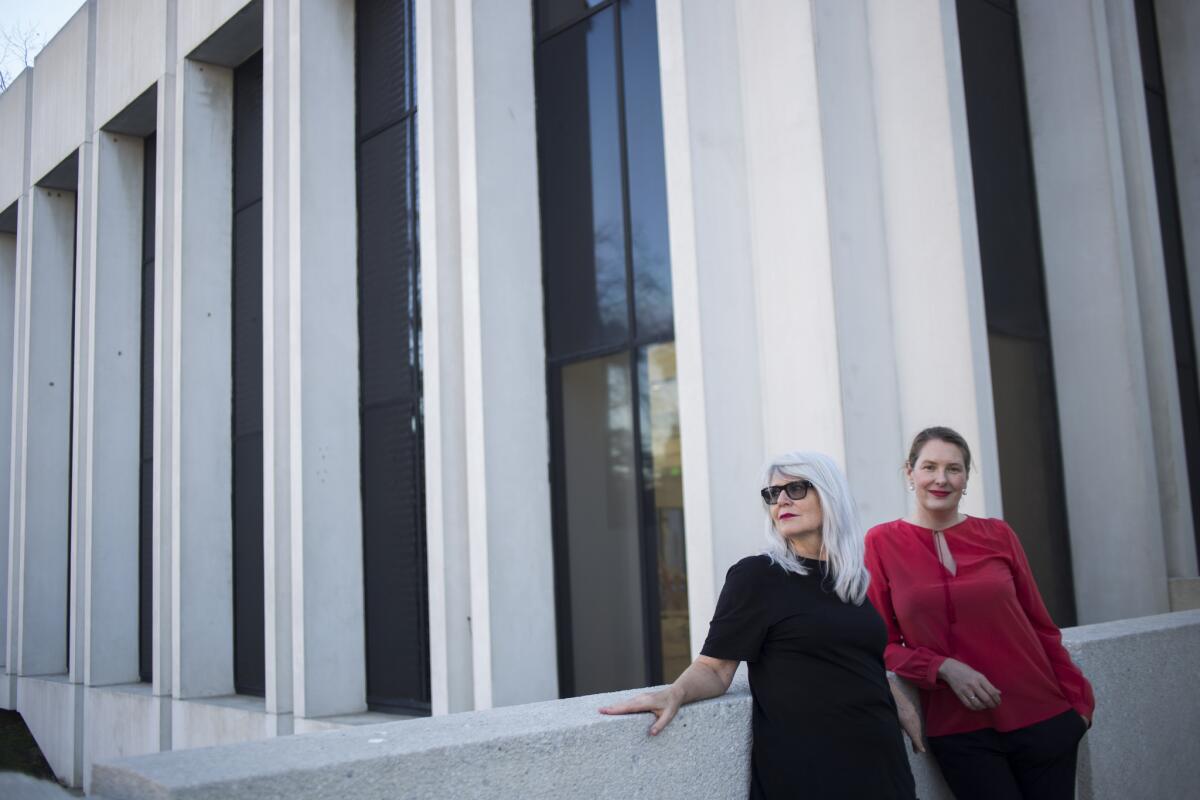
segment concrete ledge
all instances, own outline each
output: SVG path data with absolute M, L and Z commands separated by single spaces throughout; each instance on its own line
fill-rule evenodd
M 17 678 L 5 672 L 0 671 L 0 709 L 9 710 L 16 710 L 16 702 L 15 691 L 17 684 Z
M 1151 799 L 1193 797 L 1200 782 L 1200 695 L 1195 686 L 1200 660 L 1200 609 L 1099 624 L 1068 630 L 1064 635 L 1069 652 L 1093 682 L 1097 701 L 1096 719 L 1080 750 L 1078 796 L 1082 800 L 1093 798 Z
M 95 762 L 159 752 L 163 747 L 163 705 L 169 706 L 172 699 L 153 695 L 151 685 L 146 683 L 107 686 L 89 687 L 84 692 L 83 771 L 83 785 L 86 790 L 91 786 L 91 765 Z
M 82 711 L 83 686 L 69 682 L 66 674 L 19 678 L 17 708 L 57 778 L 70 785 L 79 785 L 81 779 L 80 770 L 82 760 L 75 734 L 78 728 Z
M 172 711 L 172 749 L 177 750 L 235 744 L 292 733 L 292 715 L 267 714 L 263 698 L 236 695 L 174 701 Z
M 656 739 L 647 738 L 648 717 L 607 718 L 595 712 L 598 706 L 635 692 L 624 692 L 253 742 L 238 746 L 159 754 L 94 765 L 93 791 L 111 800 L 237 798 L 557 798 L 565 796 L 608 798 L 745 797 L 747 787 L 751 708 L 745 676 L 741 674 L 724 697 L 686 707 L 672 726 Z M 1200 738 L 1200 695 L 1194 691 L 1195 665 L 1200 662 L 1200 611 L 1190 611 L 1067 630 L 1068 646 L 1095 684 L 1099 705 L 1095 726 L 1081 750 L 1079 798 L 1184 798 L 1200 781 L 1200 760 L 1191 752 Z M 949 798 L 929 757 L 911 756 L 921 798 Z

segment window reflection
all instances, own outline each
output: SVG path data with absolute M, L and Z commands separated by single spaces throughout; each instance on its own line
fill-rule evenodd
M 537 0 L 537 7 L 538 29 L 540 33 L 546 33 L 586 13 L 589 9 L 599 5 L 606 0 Z
M 591 12 L 583 2 L 538 2 L 540 36 L 535 55 L 543 267 L 555 485 L 555 537 L 560 645 L 560 684 L 565 695 L 637 687 L 673 679 L 690 663 L 686 574 L 665 183 L 654 0 L 618 0 Z
M 643 470 L 648 517 L 657 535 L 657 578 L 662 669 L 662 680 L 668 682 L 678 677 L 691 662 L 688 614 L 679 417 L 674 342 L 667 342 L 643 348 L 639 358 L 640 405 Z
M 634 280 L 637 332 L 640 337 L 670 336 L 672 329 L 672 306 L 660 85 L 659 80 L 656 17 L 654 3 L 621 0 L 621 25 L 630 212 L 630 230 Z
M 618 343 L 628 336 L 625 255 L 625 236 L 621 173 L 619 116 L 613 11 L 610 7 L 540 45 L 537 62 L 539 166 L 543 231 L 543 252 L 548 296 L 548 347 L 553 355 Z
M 587 694 L 641 685 L 645 678 L 645 664 L 637 494 L 634 466 L 633 416 L 627 354 L 574 363 L 562 369 L 562 435 L 565 458 L 561 466 L 565 476 L 567 543 L 571 618 L 576 635 L 572 637 L 576 694 Z

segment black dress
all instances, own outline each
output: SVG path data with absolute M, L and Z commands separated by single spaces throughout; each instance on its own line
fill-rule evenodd
M 788 572 L 763 555 L 743 559 L 729 570 L 702 653 L 709 657 L 748 662 L 753 705 L 753 748 L 750 798 L 877 798 L 882 800 L 915 798 L 915 786 L 882 658 L 888 633 L 884 622 L 867 599 L 859 606 L 842 602 L 833 591 L 831 578 L 823 574 L 824 562 L 801 560 L 811 568 L 807 577 Z

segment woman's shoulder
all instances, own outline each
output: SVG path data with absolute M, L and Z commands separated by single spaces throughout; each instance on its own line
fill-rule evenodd
M 1010 525 L 1002 519 L 996 518 L 981 518 L 971 518 L 975 523 L 974 529 L 977 542 L 985 544 L 1001 552 L 1010 553 L 1021 548 L 1020 539 Z
M 1010 541 L 1016 537 L 1015 532 L 1002 518 L 970 517 L 976 531 L 987 537 L 1003 542 Z
M 869 546 L 880 542 L 893 540 L 901 534 L 904 524 L 903 519 L 896 519 L 872 526 L 866 533 L 866 541 Z
M 759 553 L 742 558 L 730 567 L 726 578 L 735 576 L 749 578 L 757 578 L 769 573 L 773 566 L 773 560 L 765 553 Z

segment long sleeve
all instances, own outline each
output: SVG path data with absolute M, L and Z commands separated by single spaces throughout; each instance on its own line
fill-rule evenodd
M 865 563 L 871 576 L 868 588 L 868 597 L 878 613 L 884 618 L 888 632 L 888 641 L 884 654 L 885 663 L 888 669 L 926 689 L 935 689 L 938 679 L 938 671 L 947 657 L 925 647 L 914 647 L 906 644 L 892 605 L 891 591 L 886 569 L 873 536 L 869 534 L 866 540 Z
M 1008 525 L 1004 524 L 1012 548 L 1014 581 L 1017 597 L 1045 652 L 1062 691 L 1073 709 L 1090 720 L 1095 706 L 1094 694 L 1090 683 L 1071 659 L 1062 642 L 1061 632 L 1048 613 L 1034 579 L 1026 555 L 1018 538 Z

